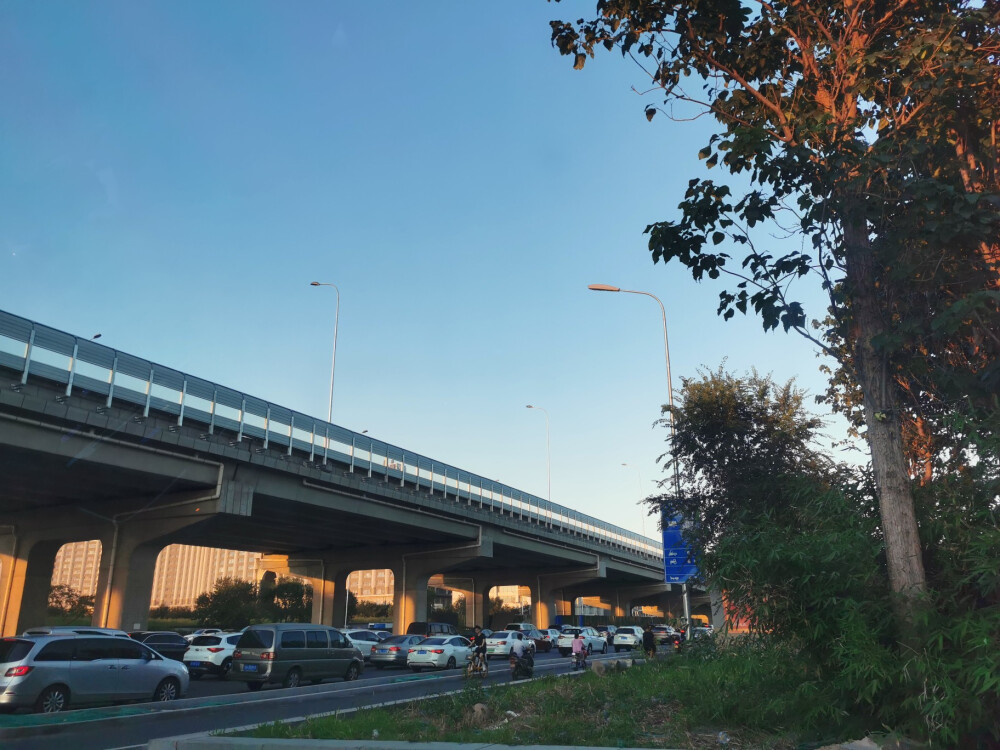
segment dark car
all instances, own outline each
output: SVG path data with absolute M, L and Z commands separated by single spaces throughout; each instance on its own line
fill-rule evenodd
M 425 637 L 445 636 L 458 635 L 458 632 L 454 625 L 449 623 L 433 622 L 425 622 L 420 621 L 410 623 L 406 631 L 406 635 L 422 635 Z
M 551 637 L 547 637 L 547 633 L 537 630 L 533 630 L 526 633 L 527 637 L 531 639 L 534 643 L 536 652 L 550 652 L 553 646 L 553 643 Z
M 145 644 L 165 657 L 179 661 L 183 661 L 184 655 L 190 645 L 186 639 L 178 633 L 170 631 L 135 631 L 129 633 L 130 638 Z

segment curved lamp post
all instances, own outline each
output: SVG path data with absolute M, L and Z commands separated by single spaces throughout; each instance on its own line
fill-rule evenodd
M 663 324 L 664 346 L 668 387 L 669 425 L 672 446 L 675 435 L 675 428 L 673 408 L 673 395 L 667 326 L 664 304 L 656 295 L 645 291 L 621 289 L 615 286 L 604 284 L 592 284 L 587 287 L 593 291 L 616 292 L 645 295 L 653 299 L 658 303 L 661 310 Z M 682 585 L 685 620 L 690 621 L 690 609 L 687 583 Z M 675 492 L 679 494 L 679 477 L 677 461 L 673 459 Z M 686 630 L 690 635 L 690 626 Z
M 336 356 L 337 338 L 339 323 L 339 308 L 340 296 L 339 289 L 335 284 L 313 281 L 309 284 L 314 287 L 326 286 L 331 287 L 336 291 L 336 304 L 335 321 L 331 367 L 329 398 L 328 413 L 328 422 L 332 423 L 332 413 Z

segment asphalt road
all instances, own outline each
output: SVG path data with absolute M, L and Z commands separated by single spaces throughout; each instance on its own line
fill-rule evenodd
M 223 681 L 210 677 L 193 682 L 184 700 L 155 704 L 133 704 L 125 707 L 72 711 L 43 718 L 59 720 L 27 729 L 11 729 L 11 722 L 0 716 L 0 747 L 15 747 L 19 750 L 105 750 L 142 747 L 149 739 L 225 729 L 395 701 L 419 698 L 462 689 L 466 679 L 461 669 L 414 674 L 406 669 L 368 670 L 355 682 L 328 681 L 319 685 L 288 689 L 273 685 L 251 694 L 242 683 Z M 570 671 L 572 661 L 554 652 L 536 657 L 536 676 Z M 491 671 L 487 684 L 510 682 L 509 668 L 504 660 L 495 659 L 490 662 Z M 612 651 L 606 658 L 613 659 L 617 655 Z

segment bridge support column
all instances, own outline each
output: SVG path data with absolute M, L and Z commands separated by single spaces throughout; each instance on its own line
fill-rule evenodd
M 102 548 L 93 621 L 94 626 L 120 628 L 126 630 L 138 630 L 147 627 L 155 568 L 158 555 L 168 545 L 174 542 L 169 537 L 189 525 L 203 521 L 204 517 L 195 508 L 191 515 L 178 515 L 171 517 L 155 517 L 145 514 L 138 520 L 117 523 L 112 530 L 101 535 Z
M 64 542 L 60 540 L 41 540 L 36 537 L 9 535 L 0 549 L 0 596 L 3 596 L 2 624 L 2 636 L 14 636 L 30 627 L 44 624 L 47 611 L 49 589 L 56 555 Z

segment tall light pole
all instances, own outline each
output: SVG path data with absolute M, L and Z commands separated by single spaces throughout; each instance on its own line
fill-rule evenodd
M 546 434 L 547 462 L 547 501 L 549 506 L 548 510 L 549 514 L 549 521 L 551 525 L 551 464 L 550 441 L 550 435 L 549 414 L 543 407 L 531 405 L 526 405 L 526 408 L 539 410 L 543 412 L 545 416 Z
M 641 476 L 639 467 L 635 465 L 623 462 L 621 465 L 627 468 L 631 468 L 635 470 L 637 475 L 637 481 L 639 492 L 639 501 L 641 505 L 643 498 L 643 492 Z M 642 534 L 644 538 L 646 536 L 645 525 L 645 521 L 646 513 L 642 513 Z
M 590 284 L 587 289 L 595 291 L 630 293 L 643 295 L 654 299 L 658 304 L 661 310 L 663 326 L 664 347 L 668 388 L 669 424 L 672 447 L 675 436 L 675 425 L 673 409 L 673 394 L 667 325 L 665 310 L 663 303 L 656 295 L 643 291 L 622 289 L 614 286 L 603 284 Z M 690 618 L 690 609 L 687 583 L 683 583 L 682 588 L 685 620 L 689 622 Z M 673 461 L 675 494 L 679 495 L 679 471 L 677 462 L 675 457 Z M 666 520 L 661 517 L 661 524 L 665 524 Z M 687 627 L 688 638 L 690 636 L 690 627 Z
M 328 414 L 328 422 L 332 423 L 332 413 L 335 371 L 336 354 L 338 329 L 339 325 L 339 308 L 340 296 L 339 289 L 335 284 L 312 281 L 310 285 L 316 287 L 325 286 L 332 287 L 336 293 L 336 303 L 335 322 L 333 344 L 333 351 L 331 365 Z

